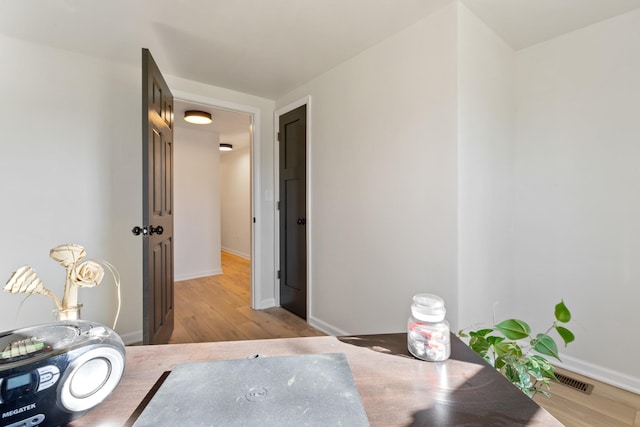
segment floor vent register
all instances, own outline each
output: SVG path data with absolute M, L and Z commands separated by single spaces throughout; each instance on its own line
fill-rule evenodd
M 584 382 L 566 375 L 556 372 L 555 375 L 558 380 L 558 382 L 564 385 L 589 395 L 593 392 L 594 385 Z

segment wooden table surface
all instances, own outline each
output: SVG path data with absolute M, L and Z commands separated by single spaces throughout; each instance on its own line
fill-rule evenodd
M 68 425 L 75 427 L 85 426 L 104 427 L 131 425 L 133 414 L 163 373 L 172 369 L 176 364 L 200 361 L 238 359 L 257 354 L 268 356 L 323 353 L 345 353 L 371 426 L 389 427 L 448 426 L 518 426 L 522 425 L 561 426 L 559 422 L 516 388 L 478 356 L 456 337 L 452 335 L 452 356 L 445 362 L 426 362 L 418 360 L 409 355 L 406 344 L 406 334 L 385 334 L 347 337 L 315 337 L 169 345 L 127 347 L 125 374 L 117 388 L 106 401 L 83 417 Z

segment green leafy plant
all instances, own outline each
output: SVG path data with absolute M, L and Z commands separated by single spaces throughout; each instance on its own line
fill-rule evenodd
M 508 319 L 497 324 L 492 328 L 465 331 L 461 330 L 458 335 L 469 339 L 468 345 L 528 396 L 533 397 L 536 393 L 541 393 L 550 398 L 549 389 L 550 380 L 557 381 L 553 367 L 544 356 L 550 356 L 560 361 L 558 354 L 558 348 L 555 341 L 549 334 L 554 329 L 566 346 L 576 338 L 572 332 L 560 324 L 568 323 L 571 319 L 571 313 L 562 300 L 555 307 L 555 320 L 545 333 L 539 333 L 533 336 L 530 327 L 526 322 L 516 319 Z

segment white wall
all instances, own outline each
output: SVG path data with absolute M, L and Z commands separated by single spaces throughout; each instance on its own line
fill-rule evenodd
M 125 340 L 135 337 L 141 328 L 141 281 L 142 239 L 131 234 L 132 227 L 141 223 L 141 187 L 140 70 L 105 61 L 0 36 L 0 50 L 3 64 L 0 68 L 0 93 L 4 94 L 0 108 L 0 126 L 3 130 L 0 164 L 0 199 L 2 203 L 0 258 L 0 280 L 2 285 L 18 267 L 28 264 L 36 269 L 45 285 L 61 296 L 65 278 L 63 269 L 48 257 L 49 250 L 59 244 L 72 242 L 84 245 L 89 257 L 107 260 L 116 266 L 122 276 L 123 307 L 117 329 Z M 2 292 L 0 296 L 0 331 L 53 320 L 52 302 L 43 296 L 36 295 L 27 300 L 18 314 L 18 308 L 23 297 Z M 107 276 L 99 288 L 79 290 L 79 300 L 84 304 L 83 317 L 111 325 L 116 308 L 115 289 Z
M 637 362 L 640 345 L 635 331 L 640 322 L 640 217 L 640 78 L 640 10 L 591 26 L 517 53 L 517 122 L 515 218 L 515 266 L 518 299 L 523 302 L 521 310 L 538 325 L 546 325 L 553 314 L 551 306 L 562 297 L 575 316 L 570 328 L 576 333 L 576 341 L 563 351 L 566 363 L 591 375 L 596 374 L 640 391 L 640 368 Z
M 220 194 L 221 216 L 221 245 L 224 250 L 248 259 L 251 257 L 251 195 L 250 188 L 251 166 L 250 149 L 247 147 L 242 149 L 235 149 L 230 152 L 222 152 L 220 156 L 220 175 L 221 185 Z
M 188 128 L 176 125 L 174 129 L 174 236 L 175 240 L 174 257 L 174 280 L 183 280 L 220 274 L 222 272 L 220 259 L 221 239 L 220 226 L 221 222 L 220 207 L 220 170 L 219 137 L 216 132 Z
M 3 65 L 0 69 L 0 88 L 4 101 L 0 107 L 0 124 L 3 130 L 2 153 L 0 160 L 0 198 L 3 209 L 0 231 L 3 237 L 0 247 L 0 273 L 3 284 L 15 270 L 25 264 L 34 266 L 47 287 L 61 295 L 64 282 L 64 270 L 48 257 L 49 250 L 58 244 L 72 242 L 84 245 L 89 257 L 106 259 L 117 267 L 122 277 L 123 305 L 117 331 L 127 343 L 142 339 L 142 239 L 131 234 L 132 226 L 141 225 L 141 106 L 140 69 L 0 36 L 0 50 L 3 55 Z M 273 149 L 273 101 L 186 80 L 166 76 L 172 90 L 179 90 L 254 107 L 266 119 L 259 122 L 260 148 L 259 164 L 261 189 L 258 219 L 273 225 Z M 21 297 L 2 293 L 0 297 L 0 331 L 53 320 L 52 302 L 40 296 L 29 297 L 18 314 Z M 115 291 L 106 278 L 100 288 L 80 290 L 80 302 L 84 304 L 83 317 L 111 325 L 116 306 Z M 273 304 L 274 286 L 273 253 L 273 226 L 263 227 L 261 259 L 255 262 L 263 305 Z
M 280 108 L 308 94 L 312 97 L 310 172 L 312 210 L 307 215 L 307 225 L 312 245 L 309 322 L 336 333 L 379 333 L 405 330 L 412 296 L 420 291 L 440 294 L 448 302 L 449 318 L 457 324 L 457 224 L 456 74 L 456 8 L 450 5 L 324 74 L 277 101 Z
M 279 108 L 308 95 L 312 96 L 310 173 L 311 301 L 310 322 L 328 331 L 358 333 L 403 330 L 409 296 L 423 290 L 439 293 L 447 299 L 451 324 L 491 323 L 494 301 L 496 318 L 517 317 L 528 320 L 537 331 L 553 321 L 553 307 L 562 297 L 575 315 L 571 326 L 578 340 L 562 352 L 568 368 L 638 392 L 640 375 L 634 357 L 640 345 L 628 336 L 640 319 L 635 306 L 639 298 L 640 204 L 638 197 L 640 138 L 640 56 L 640 12 L 636 11 L 514 54 L 508 47 L 462 5 L 445 8 L 276 101 Z
M 508 311 L 513 302 L 514 275 L 513 270 L 513 151 L 515 108 L 514 67 L 514 52 L 509 46 L 463 5 L 459 5 L 458 26 L 458 92 L 459 114 L 458 118 L 459 222 L 459 260 L 460 326 L 464 328 L 480 323 L 487 325 L 493 325 L 494 303 L 496 318 L 502 319 L 517 315 Z

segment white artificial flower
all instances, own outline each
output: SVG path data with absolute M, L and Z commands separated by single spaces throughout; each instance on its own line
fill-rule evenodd
M 102 266 L 96 262 L 91 260 L 88 260 L 77 266 L 72 273 L 72 284 L 76 285 L 79 287 L 94 287 L 99 285 L 103 278 L 104 274 L 104 270 Z
M 64 244 L 56 247 L 50 250 L 50 257 L 60 264 L 66 269 L 72 267 L 79 261 L 86 256 L 86 252 L 83 246 L 75 244 Z

